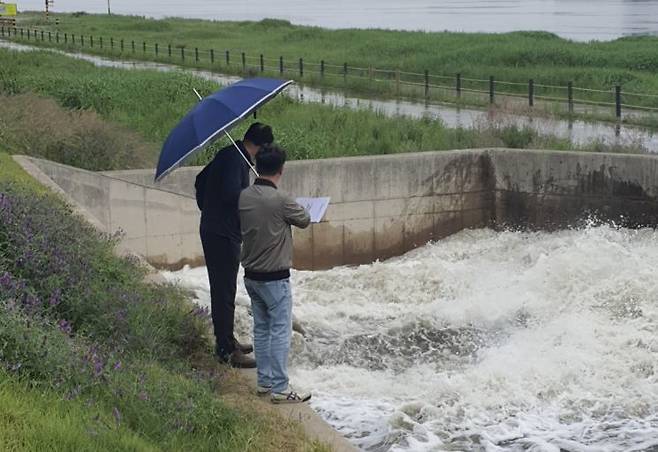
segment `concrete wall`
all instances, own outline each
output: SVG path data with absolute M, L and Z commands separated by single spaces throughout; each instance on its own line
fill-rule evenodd
M 635 227 L 658 225 L 658 156 L 564 152 L 542 152 L 522 150 L 498 150 L 489 152 L 495 174 L 496 202 L 495 220 L 498 227 L 510 226 L 549 230 L 575 226 L 590 218 L 606 221 L 613 221 L 620 226 Z
M 22 157 L 34 165 L 47 177 L 59 186 L 76 204 L 81 206 L 97 220 L 97 225 L 106 232 L 113 233 L 120 230 L 124 235 L 122 243 L 125 247 L 144 257 L 156 267 L 181 268 L 184 264 L 199 265 L 203 264 L 203 255 L 198 233 L 199 213 L 194 199 L 188 196 L 157 189 L 143 185 L 136 184 L 102 174 L 83 170 L 44 160 Z
M 649 156 L 495 149 L 434 152 L 293 162 L 286 165 L 282 188 L 295 196 L 331 196 L 331 203 L 323 222 L 304 230 L 295 230 L 294 267 L 301 269 L 321 269 L 339 265 L 366 263 L 399 255 L 428 241 L 442 238 L 466 228 L 501 227 L 552 229 L 574 225 L 591 215 L 632 227 L 658 224 L 658 156 Z M 111 231 L 121 228 L 126 232 L 126 243 L 156 266 L 178 267 L 186 263 L 202 263 L 202 254 L 197 232 L 199 216 L 194 199 L 194 179 L 201 168 L 181 168 L 166 178 L 164 184 L 152 185 L 153 170 L 133 170 L 97 174 L 44 161 L 32 160 L 51 178 Z
M 399 255 L 431 240 L 443 238 L 464 228 L 479 227 L 492 224 L 494 210 L 493 201 L 494 180 L 489 155 L 481 151 L 449 151 L 392 155 L 388 156 L 345 158 L 290 162 L 286 166 L 281 189 L 297 196 L 330 196 L 331 202 L 323 222 L 304 230 L 294 229 L 295 241 L 294 266 L 301 269 L 322 269 L 339 265 L 362 264 Z M 200 168 L 180 168 L 166 178 L 158 187 L 194 196 L 194 180 Z M 112 176 L 141 184 L 152 184 L 153 171 L 132 170 L 104 173 Z

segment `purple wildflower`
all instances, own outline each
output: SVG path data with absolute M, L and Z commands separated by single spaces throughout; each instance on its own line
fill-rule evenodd
M 117 424 L 121 424 L 121 414 L 118 408 L 116 407 L 114 407 L 112 411 L 114 417 L 117 423 Z
M 58 306 L 60 304 L 61 300 L 61 290 L 59 289 L 55 289 L 55 291 L 54 291 L 49 299 L 49 306 L 54 307 Z
M 11 207 L 11 202 L 9 198 L 6 194 L 0 193 L 0 210 L 10 211 Z
M 8 290 L 13 288 L 14 284 L 13 285 L 13 280 L 10 273 L 8 272 L 4 272 L 0 277 L 0 287 Z
M 95 357 L 94 362 L 94 375 L 95 377 L 99 377 L 103 372 L 104 366 L 104 364 L 101 358 L 97 357 Z
M 113 367 L 114 370 L 119 370 L 123 367 L 122 366 L 120 359 L 118 362 L 117 360 Z
M 72 332 L 72 327 L 70 323 L 66 320 L 63 319 L 58 322 L 59 329 L 66 334 L 71 334 Z
M 128 311 L 127 310 L 126 308 L 122 308 L 124 309 L 119 309 L 116 313 L 116 319 L 122 322 L 126 320 Z

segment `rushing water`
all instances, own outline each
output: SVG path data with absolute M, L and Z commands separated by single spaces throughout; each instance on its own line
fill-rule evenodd
M 607 40 L 626 35 L 643 34 L 658 34 L 658 0 L 406 0 L 334 0 L 330 1 L 314 0 L 241 0 L 191 0 L 184 2 L 169 0 L 145 0 L 137 2 L 128 0 L 55 0 L 55 11 L 84 11 L 106 14 L 108 3 L 114 13 L 159 17 L 174 16 L 226 20 L 259 20 L 267 17 L 287 19 L 294 23 L 336 28 L 379 28 L 434 31 L 499 32 L 522 30 L 541 30 L 553 32 L 565 37 L 578 40 Z M 17 0 L 21 10 L 43 10 L 43 0 Z
M 641 128 L 622 125 L 617 127 L 604 123 L 559 120 L 544 118 L 534 118 L 522 115 L 499 112 L 495 114 L 482 110 L 458 108 L 443 104 L 435 104 L 396 100 L 381 100 L 360 98 L 335 92 L 316 89 L 302 85 L 294 85 L 285 91 L 286 95 L 304 102 L 313 102 L 355 109 L 364 109 L 377 111 L 390 116 L 406 116 L 415 118 L 428 117 L 440 119 L 447 127 L 455 127 L 471 128 L 494 124 L 527 126 L 542 134 L 554 135 L 568 140 L 577 145 L 583 145 L 593 141 L 624 146 L 640 147 L 651 153 L 658 152 L 658 134 Z M 203 70 L 192 69 L 161 63 L 110 59 L 82 53 L 74 53 L 19 44 L 0 39 L 0 48 L 7 48 L 17 51 L 29 51 L 46 50 L 90 62 L 99 67 L 109 67 L 132 70 L 180 71 L 223 84 L 234 82 L 241 78 Z
M 481 451 L 658 451 L 658 233 L 652 229 L 628 230 L 605 226 L 550 233 L 495 232 L 490 230 L 465 231 L 396 259 L 362 266 L 293 274 L 294 312 L 306 328 L 306 337 L 295 334 L 291 380 L 314 392 L 313 407 L 357 446 L 372 451 L 474 450 Z M 164 276 L 196 291 L 200 304 L 209 304 L 205 268 L 168 273 Z M 249 336 L 248 298 L 240 280 L 237 318 L 240 333 Z

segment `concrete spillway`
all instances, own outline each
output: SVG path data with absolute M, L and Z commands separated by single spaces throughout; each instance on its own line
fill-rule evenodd
M 295 234 L 295 267 L 299 269 L 325 269 L 342 265 L 363 264 L 400 255 L 429 241 L 444 238 L 464 229 L 485 227 L 553 230 L 575 225 L 587 218 L 595 217 L 629 227 L 658 225 L 658 156 L 493 149 L 484 149 L 289 162 L 281 188 L 296 196 L 331 196 L 331 203 L 324 221 Z M 22 159 L 58 186 L 109 232 L 124 231 L 123 244 L 158 267 L 179 268 L 186 264 L 199 265 L 203 263 L 198 233 L 198 213 L 193 194 L 194 178 L 200 169 L 193 167 L 180 168 L 159 185 L 152 184 L 153 170 L 137 170 L 96 173 L 37 159 Z

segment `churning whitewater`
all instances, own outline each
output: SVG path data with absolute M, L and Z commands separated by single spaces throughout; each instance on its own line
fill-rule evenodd
M 305 328 L 305 336 L 294 334 L 291 382 L 314 392 L 312 405 L 325 419 L 358 446 L 371 451 L 477 450 L 488 451 L 658 451 L 658 233 L 652 229 L 630 230 L 606 226 L 592 226 L 584 229 L 547 233 L 497 232 L 490 230 L 465 231 L 392 260 L 356 267 L 344 267 L 326 271 L 293 273 L 294 312 Z M 164 274 L 170 280 L 195 290 L 200 304 L 210 304 L 205 268 Z M 249 338 L 248 298 L 241 280 L 236 310 L 238 332 Z

